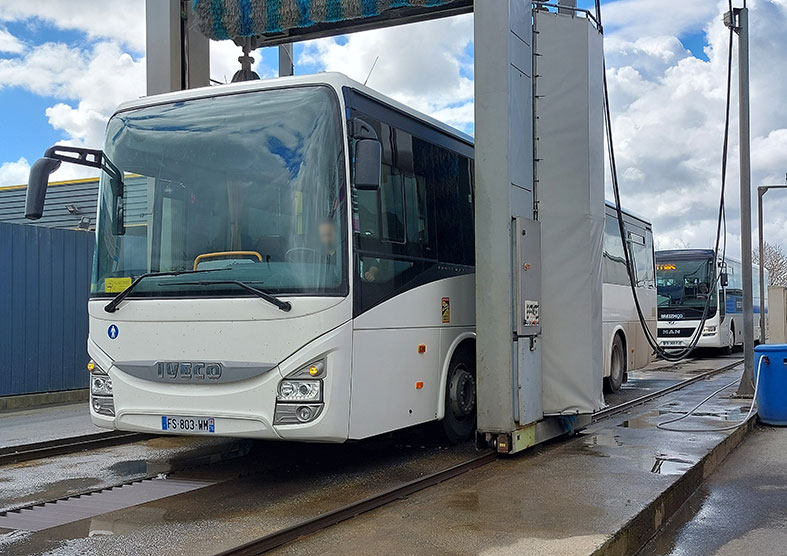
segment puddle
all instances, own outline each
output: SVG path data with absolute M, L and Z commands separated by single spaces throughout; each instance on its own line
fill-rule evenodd
M 128 461 L 121 461 L 111 465 L 108 469 L 118 476 L 123 477 L 129 476 L 150 475 L 169 472 L 172 466 L 167 463 L 159 461 L 134 460 Z
M 663 475 L 671 475 L 682 474 L 691 468 L 694 464 L 694 462 L 676 457 L 672 456 L 668 456 L 660 454 L 649 460 L 650 466 L 649 470 L 651 473 Z
M 598 446 L 610 446 L 615 447 L 624 446 L 620 439 L 620 436 L 607 429 L 604 429 L 596 433 L 584 436 L 583 443 L 585 448 L 592 448 Z M 604 457 L 608 457 L 608 454 L 595 454 Z

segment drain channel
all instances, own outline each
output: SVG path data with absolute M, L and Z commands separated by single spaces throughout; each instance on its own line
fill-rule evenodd
M 10 511 L 0 515 L 0 528 L 30 531 L 38 531 L 93 517 L 99 515 L 191 491 L 215 484 L 213 481 L 188 480 L 173 478 L 152 478 L 88 494 L 76 496 L 23 509 Z

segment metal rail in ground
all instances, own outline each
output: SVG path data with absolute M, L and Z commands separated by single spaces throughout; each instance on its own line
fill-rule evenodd
M 144 440 L 153 437 L 153 435 L 120 431 L 104 432 L 68 438 L 8 447 L 0 449 L 0 465 L 4 465 L 48 457 L 107 447 Z
M 672 385 L 617 405 L 609 407 L 603 410 L 597 412 L 593 415 L 592 422 L 596 422 L 612 416 L 656 398 L 681 389 L 692 384 L 708 378 L 731 369 L 741 364 L 744 359 L 738 359 L 731 363 L 717 369 L 713 369 L 676 383 Z
M 498 456 L 496 452 L 490 451 L 451 467 L 409 482 L 381 493 L 350 504 L 278 531 L 266 535 L 234 548 L 221 552 L 216 556 L 252 556 L 264 553 L 336 524 L 403 498 L 496 460 Z M 740 364 L 743 360 L 735 360 L 734 362 L 717 369 L 710 370 L 667 387 L 603 410 L 594 415 L 593 422 L 602 420 L 646 402 L 673 392 L 697 382 L 731 369 Z
M 259 554 L 288 543 L 301 537 L 318 531 L 412 494 L 429 487 L 462 474 L 470 470 L 494 461 L 497 457 L 496 452 L 489 451 L 464 462 L 435 473 L 414 480 L 381 493 L 350 504 L 289 527 L 264 536 L 238 547 L 223 552 L 218 556 L 243 556 Z

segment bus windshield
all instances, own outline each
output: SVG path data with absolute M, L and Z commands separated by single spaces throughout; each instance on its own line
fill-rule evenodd
M 142 279 L 131 295 L 158 296 L 249 296 L 234 280 L 276 294 L 346 295 L 348 268 L 343 143 L 337 97 L 329 87 L 311 86 L 210 97 L 152 106 L 119 113 L 108 124 L 104 154 L 125 176 L 121 184 L 103 171 L 100 182 L 97 242 L 91 291 L 95 295 L 114 294 L 128 287 L 133 279 L 150 272 L 211 270 L 210 275 L 200 272 Z
M 703 258 L 701 259 L 683 259 L 661 260 L 657 261 L 657 284 L 658 304 L 660 308 L 681 308 L 698 309 L 701 313 L 710 295 L 711 300 L 707 316 L 712 316 L 715 312 L 716 291 L 713 258 Z

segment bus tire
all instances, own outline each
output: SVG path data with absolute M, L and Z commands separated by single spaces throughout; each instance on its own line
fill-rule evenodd
M 604 389 L 606 393 L 612 393 L 616 392 L 621 388 L 626 370 L 626 354 L 620 334 L 615 334 L 610 353 L 610 376 L 604 378 Z
M 735 347 L 735 332 L 734 323 L 731 322 L 728 333 L 728 340 L 727 345 L 724 350 L 726 354 L 730 355 L 733 354 Z
M 472 350 L 459 348 L 452 358 L 446 379 L 445 400 L 445 415 L 442 421 L 443 432 L 450 443 L 455 444 L 465 442 L 473 436 L 476 426 L 476 392 L 475 369 L 475 358 Z

